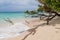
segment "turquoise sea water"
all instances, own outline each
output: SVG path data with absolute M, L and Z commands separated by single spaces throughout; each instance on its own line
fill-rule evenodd
M 25 13 L 0 13 L 0 19 L 7 18 L 25 18 Z
M 20 31 L 21 32 L 25 31 L 29 29 L 27 25 L 26 26 L 23 22 L 15 23 L 14 25 L 10 25 L 8 26 L 4 26 L 2 27 L 1 25 L 6 25 L 5 23 L 7 23 L 7 25 L 8 25 L 8 23 L 6 22 L 5 21 L 4 19 L 10 18 L 11 19 L 16 19 L 16 20 L 20 19 L 24 19 L 26 15 L 25 13 L 0 13 L 0 35 L 0 40 L 4 39 L 5 40 L 4 38 L 13 37 L 20 35 Z
M 5 18 L 7 20 L 8 17 L 10 20 L 16 20 L 20 19 L 18 20 L 25 19 L 26 14 L 22 12 L 20 13 L 0 13 L 0 24 L 4 22 L 5 22 Z

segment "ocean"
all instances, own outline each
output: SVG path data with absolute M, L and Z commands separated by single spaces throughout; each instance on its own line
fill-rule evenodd
M 0 13 L 0 23 L 1 25 L 0 24 L 0 39 L 9 38 L 7 37 L 12 37 L 22 34 L 19 32 L 25 31 L 29 29 L 27 25 L 26 26 L 23 22 L 15 23 L 14 25 L 3 27 L 1 26 L 2 25 L 4 24 L 1 24 L 1 23 L 4 23 L 3 21 L 5 21 L 3 20 L 8 18 L 13 19 L 17 19 L 15 20 L 20 19 L 24 19 L 26 15 L 25 13 Z M 5 22 L 6 23 L 8 22 Z M 7 25 L 8 25 L 9 24 L 7 24 Z
M 24 12 L 20 12 L 22 13 L 0 13 L 0 22 L 3 22 L 5 18 L 6 20 L 7 18 L 15 20 L 16 19 L 24 19 L 26 15 Z
M 20 13 L 0 13 L 0 19 L 7 18 L 25 18 L 25 16 L 26 14 L 22 12 Z

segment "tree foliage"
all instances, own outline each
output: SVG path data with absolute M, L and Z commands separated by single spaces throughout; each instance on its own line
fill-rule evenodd
M 57 12 L 60 12 L 60 0 L 38 0 L 39 3 L 43 4 L 43 7 L 42 5 L 38 5 L 38 9 L 36 11 L 32 10 L 34 11 L 28 11 L 28 10 L 24 13 L 32 14 L 36 14 L 37 13 L 38 15 L 38 12 L 43 12 L 44 11 L 49 13 L 49 12 L 53 10 Z
M 47 23 L 48 25 L 49 21 L 53 19 L 54 17 L 59 16 L 60 16 L 60 12 L 59 14 L 60 10 L 60 0 L 38 0 L 39 3 L 43 5 L 38 5 L 38 9 L 35 11 L 28 11 L 30 12 L 27 11 L 28 14 L 38 14 L 38 16 L 40 16 L 40 12 L 43 12 L 49 13 L 49 16 L 47 16 L 48 18 L 47 19 Z M 44 15 L 46 16 L 45 13 Z M 43 14 L 44 13 L 42 13 L 42 14 Z M 53 16 L 53 14 L 54 14 L 54 15 Z
M 54 15 L 50 15 L 46 17 L 48 17 L 47 20 L 47 24 L 48 24 L 50 23 L 48 22 L 56 16 L 60 16 L 60 14 L 58 14 L 60 11 L 60 0 L 38 0 L 39 4 L 40 3 L 44 5 L 38 5 L 38 9 L 35 11 L 27 11 L 24 13 L 33 14 L 38 14 L 39 12 L 43 12 L 44 11 L 50 13 L 48 14 L 52 13 L 50 14 L 54 13 Z M 37 30 L 38 26 L 41 26 L 41 24 L 39 25 L 34 28 L 28 30 L 26 31 L 31 32 L 25 36 L 22 40 L 26 40 L 24 39 L 26 38 L 31 34 L 35 34 L 36 32 L 36 28 Z M 43 23 L 42 25 L 44 25 Z
M 43 5 L 45 5 L 45 6 L 43 6 L 44 7 L 46 6 L 46 8 L 49 8 L 49 9 L 47 9 L 48 11 L 50 8 L 51 10 L 54 10 L 58 12 L 60 12 L 60 0 L 38 0 L 39 1 L 39 3 L 42 3 Z M 45 10 L 46 10 L 46 9 Z
M 47 20 L 47 24 L 49 24 L 49 21 L 53 19 L 54 17 L 59 16 L 60 16 L 59 11 L 60 13 L 60 0 L 38 0 L 39 3 L 43 4 L 43 6 L 41 5 L 42 6 L 37 9 L 39 9 L 43 8 L 42 12 L 43 11 L 47 12 L 51 15 L 49 16 L 48 16 Z M 53 14 L 55 15 L 52 15 Z
M 27 11 L 29 10 L 25 11 L 25 13 L 32 15 L 38 13 L 35 11 Z

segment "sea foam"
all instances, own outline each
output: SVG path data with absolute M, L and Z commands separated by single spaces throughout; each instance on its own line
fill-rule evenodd
M 3 38 L 13 37 L 19 35 L 21 35 L 19 34 L 29 29 L 29 27 L 23 23 L 22 22 L 20 23 L 16 23 L 13 25 L 8 27 L 0 28 L 0 39 Z

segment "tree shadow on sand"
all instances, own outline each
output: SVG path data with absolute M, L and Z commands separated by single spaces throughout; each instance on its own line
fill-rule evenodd
M 30 32 L 21 40 L 25 40 L 28 36 L 32 34 L 33 36 L 36 32 L 36 29 L 43 26 L 48 25 L 45 23 L 37 25 L 33 26 L 36 28 L 32 28 L 26 31 Z M 58 17 L 50 21 L 49 25 L 55 26 L 56 24 L 60 24 L 60 17 Z M 60 29 L 60 28 L 57 27 L 57 29 Z
M 44 25 L 46 25 L 46 23 L 42 23 L 44 24 L 36 25 L 36 27 L 34 28 L 32 28 L 26 31 L 30 32 L 21 40 L 25 40 L 28 36 L 32 34 L 33 36 L 36 32 L 36 29 L 43 26 Z
M 49 25 L 56 26 L 56 24 L 60 24 L 60 17 L 58 17 L 50 21 Z

